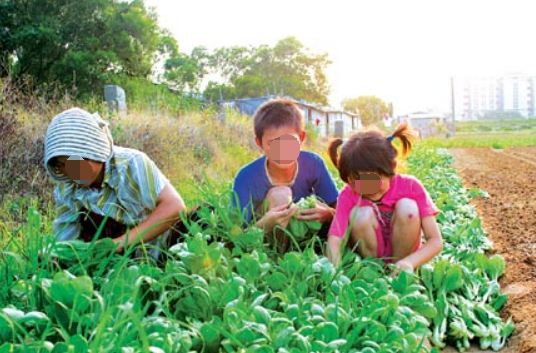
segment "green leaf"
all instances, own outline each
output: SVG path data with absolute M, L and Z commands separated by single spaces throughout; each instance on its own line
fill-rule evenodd
M 463 286 L 463 274 L 460 265 L 450 265 L 447 270 L 444 280 L 443 284 L 443 288 L 446 292 L 450 292 L 458 289 Z
M 306 235 L 307 231 L 307 226 L 304 221 L 295 219 L 291 219 L 289 223 L 289 227 L 292 234 L 298 239 L 302 239 Z
M 433 284 L 435 289 L 438 289 L 442 287 L 442 285 L 444 278 L 445 277 L 448 264 L 448 262 L 444 260 L 442 260 L 437 262 L 434 266 L 433 273 Z
M 45 326 L 50 322 L 50 320 L 48 316 L 41 312 L 33 311 L 25 314 L 23 318 L 19 321 L 22 323 L 28 326 L 40 327 Z
M 205 343 L 206 351 L 209 352 L 214 352 L 218 350 L 221 338 L 217 328 L 214 327 L 212 323 L 206 322 L 202 324 L 200 331 L 202 336 Z
M 300 314 L 300 310 L 298 305 L 296 304 L 289 304 L 285 309 L 285 313 L 289 319 L 296 319 L 298 318 Z
M 255 319 L 257 323 L 261 323 L 267 326 L 269 326 L 271 320 L 271 316 L 267 310 L 264 307 L 260 306 L 255 306 L 253 310 L 253 312 Z
M 486 267 L 486 271 L 488 275 L 490 280 L 498 280 L 499 277 L 502 276 L 505 270 L 505 263 L 504 258 L 500 255 L 497 254 L 493 256 L 487 261 Z
M 312 348 L 308 338 L 298 332 L 294 332 L 292 335 L 292 338 L 289 346 L 298 348 L 301 352 L 310 352 Z
M 77 294 L 81 295 L 92 296 L 93 294 L 93 282 L 91 278 L 87 276 L 82 276 L 75 278 L 71 281 L 75 289 Z
M 422 265 L 419 269 L 420 276 L 423 283 L 423 284 L 427 289 L 432 290 L 434 289 L 433 284 L 433 267 L 429 264 L 424 264 L 426 265 Z
M 334 323 L 330 322 L 321 322 L 315 329 L 313 333 L 314 337 L 318 340 L 328 343 L 333 341 L 339 338 L 339 335 L 338 328 Z
M 427 319 L 431 319 L 435 317 L 438 313 L 437 309 L 433 306 L 433 304 L 428 301 L 424 301 L 419 305 L 412 308 Z
M 281 290 L 286 287 L 288 283 L 287 278 L 286 276 L 279 272 L 275 272 L 266 277 L 266 282 L 268 287 L 274 291 L 278 291 Z
M 357 277 L 369 283 L 373 283 L 378 279 L 381 277 L 381 273 L 377 270 L 374 268 L 370 266 L 363 266 L 361 270 L 359 272 Z
M 328 343 L 328 348 L 331 350 L 335 350 L 343 346 L 347 343 L 347 340 L 345 339 L 337 339 Z
M 290 326 L 281 330 L 277 335 L 275 339 L 275 348 L 286 347 L 288 347 L 289 343 L 292 338 L 292 335 L 295 331 L 294 327 Z
M 56 343 L 53 350 L 52 349 L 52 353 L 70 353 L 75 351 L 73 349 L 72 351 L 72 346 L 69 346 L 67 343 L 63 342 L 58 342 L 60 343 Z
M 314 230 L 312 231 L 317 231 L 321 229 L 322 228 L 322 224 L 318 221 L 307 221 L 306 223 L 309 229 Z
M 395 326 L 391 326 L 388 330 L 384 342 L 391 346 L 398 342 L 400 342 L 405 333 L 401 328 Z
M 495 310 L 500 311 L 502 307 L 503 307 L 507 300 L 508 296 L 506 293 L 502 293 L 504 294 L 499 294 L 490 304 Z
M 82 335 L 78 334 L 73 336 L 72 336 L 68 338 L 69 345 L 73 347 L 73 351 L 79 353 L 77 352 L 83 353 L 88 351 L 88 342 Z
M 392 286 L 395 291 L 401 294 L 405 294 L 406 290 L 410 285 L 412 282 L 412 277 L 405 271 L 401 271 L 401 272 L 397 277 L 392 280 Z

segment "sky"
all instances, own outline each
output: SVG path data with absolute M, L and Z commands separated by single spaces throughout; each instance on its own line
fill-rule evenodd
M 314 53 L 327 53 L 332 63 L 326 70 L 331 85 L 330 104 L 338 108 L 343 98 L 364 95 L 375 95 L 386 101 L 393 102 L 395 115 L 424 110 L 446 112 L 450 111 L 450 77 L 455 76 L 493 76 L 511 72 L 536 73 L 536 46 L 534 23 L 536 17 L 530 0 L 485 1 L 475 0 L 424 1 L 340 0 L 319 1 L 283 0 L 258 1 L 230 0 L 145 0 L 146 5 L 155 7 L 161 27 L 169 29 L 177 40 L 181 52 L 190 53 L 195 46 L 204 46 L 210 49 L 224 46 L 273 45 L 285 37 L 294 36 Z

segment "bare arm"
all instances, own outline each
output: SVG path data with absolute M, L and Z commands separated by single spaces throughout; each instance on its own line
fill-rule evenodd
M 140 223 L 137 227 L 131 229 L 128 235 L 128 243 L 132 244 L 140 241 L 139 235 L 143 233 L 142 241 L 147 242 L 155 238 L 170 228 L 179 218 L 179 212 L 187 209 L 181 197 L 171 184 L 167 184 L 162 191 L 159 196 L 156 203 L 156 207 L 144 222 Z M 119 237 L 114 239 L 115 242 L 126 240 L 128 234 L 124 234 Z
M 343 238 L 336 236 L 330 235 L 329 237 L 328 235 L 328 240 L 326 250 L 326 255 L 329 260 L 333 263 L 335 267 L 338 267 L 341 260 L 341 247 L 343 239 Z

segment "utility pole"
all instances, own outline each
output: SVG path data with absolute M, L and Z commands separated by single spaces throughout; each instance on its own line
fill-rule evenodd
M 453 136 L 455 133 L 455 129 L 456 131 L 455 124 L 455 98 L 454 91 L 455 93 L 454 84 L 454 77 L 451 77 L 451 100 L 452 118 L 452 130 Z

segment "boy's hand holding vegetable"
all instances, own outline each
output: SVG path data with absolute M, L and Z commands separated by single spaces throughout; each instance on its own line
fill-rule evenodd
M 332 220 L 333 218 L 334 210 L 327 205 L 315 199 L 315 206 L 311 208 L 305 209 L 300 209 L 297 218 L 298 220 L 311 221 L 309 220 L 318 221 L 321 223 L 324 223 Z
M 276 226 L 286 227 L 291 219 L 299 210 L 297 207 L 292 207 L 288 208 L 288 205 L 284 204 L 270 209 L 257 223 L 257 226 L 260 228 L 266 227 L 266 231 L 271 231 Z

